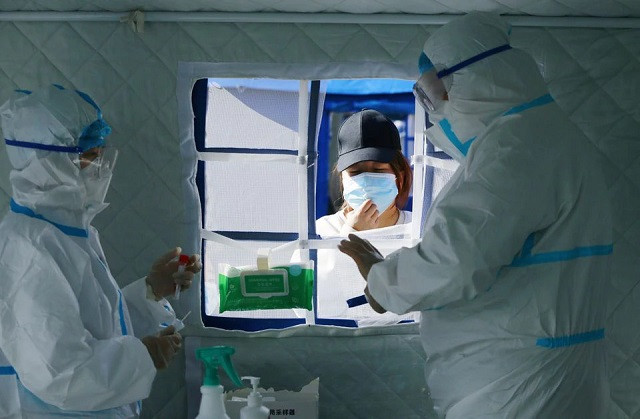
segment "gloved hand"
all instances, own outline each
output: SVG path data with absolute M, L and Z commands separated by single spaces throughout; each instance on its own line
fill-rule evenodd
M 365 281 L 367 280 L 368 273 L 373 265 L 384 260 L 384 256 L 369 241 L 354 234 L 349 234 L 347 239 L 341 240 L 337 247 L 340 251 L 353 259 L 357 265 L 358 269 Z
M 191 285 L 195 273 L 199 273 L 202 268 L 198 255 L 191 255 L 189 258 L 189 263 L 183 272 L 177 272 L 178 268 L 178 257 L 183 249 L 176 247 L 160 257 L 154 262 L 148 275 L 146 281 L 151 287 L 156 298 L 159 299 L 174 294 L 177 283 L 181 286 L 182 290 L 188 289 Z
M 156 369 L 163 369 L 167 367 L 170 361 L 175 355 L 182 345 L 182 336 L 177 332 L 173 326 L 169 326 L 156 335 L 143 337 L 141 340 L 146 347 L 155 365 Z
M 338 248 L 341 252 L 351 257 L 356 263 L 361 274 L 366 281 L 372 266 L 384 260 L 384 256 L 367 240 L 361 238 L 354 234 L 349 234 L 348 238 L 341 241 Z M 370 295 L 367 284 L 364 290 L 367 300 L 374 311 L 381 314 L 387 311 Z

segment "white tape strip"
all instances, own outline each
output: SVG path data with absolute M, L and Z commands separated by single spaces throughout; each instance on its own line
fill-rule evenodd
M 205 229 L 201 229 L 201 237 L 207 240 L 213 241 L 217 243 L 226 245 L 246 250 L 252 253 L 256 251 L 255 247 L 248 246 L 244 244 L 240 241 L 231 239 L 227 237 L 211 231 Z
M 247 161 L 284 162 L 295 164 L 299 164 L 300 158 L 296 155 L 274 154 L 261 154 L 239 153 L 202 152 L 198 152 L 198 160 L 205 161 L 230 162 Z
M 271 249 L 272 253 L 280 252 L 295 249 L 336 249 L 340 242 L 347 238 L 332 238 L 330 239 L 322 239 L 300 240 L 293 241 Z M 412 247 L 419 243 L 420 239 L 402 238 L 397 239 L 371 239 L 369 240 L 373 246 L 379 249 L 397 249 L 404 246 L 407 247 Z
M 347 238 L 316 239 L 308 240 L 296 240 L 288 242 L 270 249 L 268 248 L 262 248 L 258 249 L 244 244 L 240 241 L 231 239 L 217 233 L 202 229 L 201 232 L 202 238 L 226 245 L 246 250 L 252 252 L 266 251 L 267 258 L 270 253 L 282 252 L 290 250 L 301 249 L 335 249 L 341 241 Z M 420 239 L 402 238 L 396 239 L 368 239 L 374 247 L 381 249 L 396 249 L 403 246 L 408 247 L 412 247 L 419 243 Z
M 456 171 L 459 165 L 457 161 L 453 159 L 442 159 L 430 156 L 425 156 L 425 161 L 426 165 L 433 167 L 451 171 Z

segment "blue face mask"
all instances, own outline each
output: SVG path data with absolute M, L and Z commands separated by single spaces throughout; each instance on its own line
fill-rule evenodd
M 345 200 L 351 208 L 355 209 L 361 206 L 367 199 L 371 199 L 380 213 L 384 212 L 394 201 L 398 194 L 395 175 L 388 173 L 375 173 L 365 172 L 352 177 L 343 174 L 343 196 Z

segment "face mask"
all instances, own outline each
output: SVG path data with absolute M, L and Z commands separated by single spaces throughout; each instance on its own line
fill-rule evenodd
M 367 199 L 371 199 L 380 213 L 384 212 L 394 201 L 398 193 L 395 175 L 388 173 L 373 173 L 365 172 L 351 177 L 343 173 L 343 196 L 345 200 L 351 208 L 355 209 L 361 206 Z
M 98 166 L 92 164 L 80 171 L 80 172 L 86 191 L 86 195 L 85 208 L 93 208 L 102 207 L 100 210 L 105 208 L 106 206 L 104 202 L 112 176 L 112 171 L 99 168 Z
M 443 101 L 438 108 L 428 113 L 429 119 L 433 126 L 426 130 L 427 139 L 433 144 L 444 151 L 453 158 L 460 162 L 464 160 L 471 145 L 477 136 L 484 131 L 487 126 L 473 116 L 464 116 L 451 111 L 451 104 L 447 101 Z
M 100 212 L 108 205 L 104 203 L 113 172 L 113 168 L 117 159 L 118 150 L 111 148 L 103 148 L 99 156 L 92 161 L 88 162 L 89 165 L 80 170 L 81 177 L 85 186 L 86 194 L 85 208 L 91 212 Z
M 430 70 L 424 72 L 415 84 L 413 89 L 414 95 L 420 104 L 428 114 L 429 121 L 434 125 L 426 131 L 427 139 L 437 147 L 443 150 L 449 155 L 459 161 L 463 159 L 472 141 L 473 136 L 466 138 L 467 132 L 462 133 L 457 131 L 464 131 L 465 122 L 460 121 L 451 110 L 451 105 L 449 101 L 444 99 L 447 89 L 443 79 L 438 78 L 435 67 Z M 455 130 L 452 121 L 456 119 Z M 445 79 L 450 82 L 450 76 Z

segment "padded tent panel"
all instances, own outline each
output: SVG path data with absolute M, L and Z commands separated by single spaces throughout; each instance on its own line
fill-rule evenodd
M 0 98 L 6 98 L 12 90 L 54 82 L 88 91 L 102 107 L 114 130 L 111 138 L 121 152 L 108 200 L 113 204 L 96 219 L 110 266 L 122 286 L 145 274 L 156 255 L 183 241 L 184 218 L 176 102 L 177 62 L 224 62 L 325 64 L 335 62 L 366 62 L 374 76 L 378 77 L 376 63 L 392 63 L 417 73 L 416 60 L 431 27 L 415 25 L 280 23 L 192 23 L 146 22 L 144 33 L 134 33 L 128 25 L 116 22 L 22 22 L 0 21 Z M 633 319 L 640 318 L 640 210 L 640 49 L 640 29 L 556 28 L 513 27 L 512 45 L 534 55 L 555 99 L 603 154 L 610 194 L 615 213 L 615 247 L 607 329 L 612 397 L 610 418 L 640 418 L 640 333 Z M 248 12 L 259 11 L 389 13 L 460 13 L 468 4 L 448 7 L 436 1 L 310 2 L 283 1 L 218 2 L 214 7 L 204 0 L 183 2 L 106 1 L 0 2 L 0 11 L 69 10 L 127 11 L 140 6 L 159 11 L 171 6 L 186 11 L 202 10 Z M 514 14 L 597 16 L 640 16 L 640 6 L 633 0 L 592 2 L 587 0 L 498 2 L 487 0 L 476 8 Z M 187 400 L 183 358 L 158 375 L 150 399 L 144 403 L 144 417 L 185 417 Z M 276 342 L 288 348 L 303 348 L 313 368 L 328 362 L 324 349 L 293 330 Z M 350 405 L 331 395 L 340 388 L 340 383 L 324 380 L 320 412 L 353 412 Z M 3 143 L 0 147 L 0 216 L 7 212 L 11 190 L 8 178 L 9 166 Z M 362 352 L 344 351 L 345 365 L 363 365 Z M 273 341 L 250 341 L 255 353 L 268 354 Z M 367 400 L 370 395 L 365 389 L 353 393 L 354 402 Z M 223 332 L 188 330 L 193 335 L 230 335 Z M 312 77 L 339 77 L 339 67 Z M 388 371 L 371 369 L 383 380 Z M 381 338 L 383 344 L 395 345 L 393 339 Z M 212 336 L 212 342 L 224 342 L 223 338 Z M 391 395 L 389 406 L 398 398 Z M 412 376 L 418 386 L 419 377 Z
M 48 1 L 28 0 L 15 4 L 9 0 L 3 0 L 0 4 L 0 10 L 17 11 L 45 10 L 62 11 L 114 11 L 125 12 L 138 9 L 149 11 L 216 12 L 246 12 L 361 13 L 458 14 L 473 10 L 492 11 L 502 14 L 536 15 L 543 16 L 638 16 L 639 5 L 633 0 L 603 0 L 596 2 L 585 0 L 486 0 L 470 2 L 457 1 L 449 2 L 438 0 L 410 0 L 399 2 L 392 0 L 377 0 L 373 2 L 365 2 L 357 0 L 334 1 L 330 0 L 317 0 L 301 2 L 297 0 L 254 0 L 232 1 L 190 0 L 178 2 L 167 0 L 100 0 Z
M 219 345 L 233 346 L 237 350 L 232 357 L 234 368 L 239 375 L 261 376 L 260 385 L 264 388 L 297 391 L 316 378 L 320 378 L 319 401 L 319 418 L 401 418 L 405 419 L 435 418 L 422 375 L 424 356 L 419 338 L 416 334 L 395 334 L 391 335 L 373 335 L 353 337 L 325 336 L 288 338 L 210 337 L 191 337 L 186 339 L 185 347 L 189 353 L 186 357 L 186 367 L 198 371 L 201 363 L 192 354 L 196 348 Z M 188 396 L 188 419 L 194 418 L 199 406 L 199 389 L 202 375 L 197 373 L 187 380 Z M 233 384 L 225 377 L 220 377 L 225 390 L 233 389 Z M 317 356 L 320 349 L 325 354 L 321 357 Z

